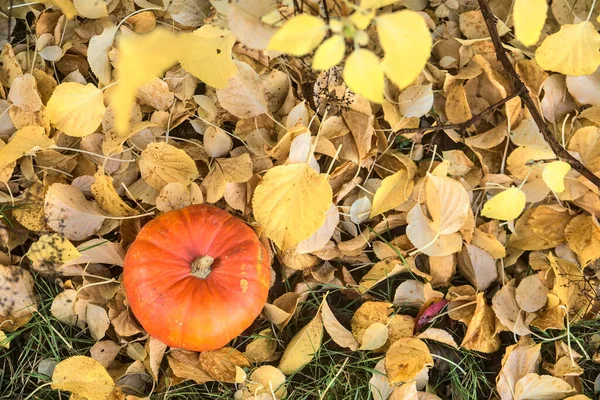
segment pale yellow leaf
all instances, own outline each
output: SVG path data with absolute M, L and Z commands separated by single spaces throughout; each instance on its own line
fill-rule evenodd
M 43 3 L 56 6 L 66 15 L 68 19 L 72 19 L 77 16 L 77 11 L 74 6 L 72 0 L 42 0 L 42 4 Z
M 37 305 L 36 294 L 34 290 L 34 281 L 32 276 L 23 266 L 5 266 L 0 263 L 0 299 L 8 299 L 0 301 L 0 324 L 4 332 L 12 332 L 24 325 L 30 320 L 33 314 L 37 309 Z
M 514 400 L 557 400 L 562 399 L 567 395 L 571 394 L 575 391 L 573 387 L 563 380 L 549 375 L 539 375 L 535 373 L 528 373 L 517 382 L 515 387 Z
M 101 339 L 105 336 L 106 332 L 110 325 L 110 321 L 107 312 L 104 308 L 94 304 L 88 303 L 86 313 L 86 318 L 89 330 L 92 337 L 97 341 Z
M 496 378 L 496 386 L 501 400 L 514 400 L 513 396 L 516 383 L 518 381 L 527 374 L 537 371 L 541 358 L 540 354 L 541 344 L 535 344 L 529 336 L 523 336 L 516 345 L 509 345 L 502 360 L 502 367 Z
M 54 144 L 54 141 L 48 137 L 43 127 L 35 126 L 26 126 L 15 132 L 8 143 L 0 149 L 0 167 L 7 165 L 17 160 L 25 155 L 33 154 L 35 152 L 42 149 L 47 149 Z
M 142 153 L 139 162 L 140 171 L 142 177 L 146 183 L 155 189 L 160 190 L 171 182 L 178 182 L 185 185 L 190 183 L 197 178 L 199 174 L 194 160 L 184 151 L 161 141 L 156 143 L 151 143 Z
M 376 19 L 378 33 L 380 42 L 385 52 L 383 63 L 383 69 L 390 80 L 402 89 L 410 85 L 419 75 L 425 66 L 429 58 L 432 46 L 432 38 L 424 18 L 416 12 L 409 10 L 403 10 L 395 13 L 383 14 Z
M 548 8 L 548 4 L 546 0 L 515 0 L 513 14 L 516 38 L 525 46 L 532 46 L 538 41 L 546 19 Z
M 58 294 L 55 298 L 54 298 L 50 309 L 52 316 L 61 322 L 73 326 L 77 323 L 78 317 L 75 311 L 75 304 L 77 293 L 74 289 L 68 289 Z
M 361 8 L 380 8 L 397 2 L 400 0 L 361 0 L 360 4 Z
M 445 330 L 437 328 L 428 328 L 423 332 L 418 335 L 418 338 L 421 339 L 432 340 L 443 343 L 456 349 L 458 349 L 458 345 L 450 333 Z
M 262 394 L 268 395 L 269 399 L 273 399 L 272 394 L 274 394 L 276 399 L 279 399 L 284 397 L 286 393 L 285 384 L 286 376 L 277 368 L 270 365 L 262 365 L 252 372 L 247 384 L 249 390 L 254 396 L 258 396 Z
M 267 112 L 266 100 L 264 92 L 264 88 L 258 75 L 249 64 L 239 61 L 234 61 L 237 68 L 237 73 L 228 79 L 227 86 L 216 91 L 217 97 L 221 106 L 234 115 L 239 118 L 247 118 L 256 117 Z
M 117 30 L 117 26 L 111 26 L 105 28 L 101 34 L 93 36 L 90 40 L 87 52 L 87 59 L 92 71 L 102 85 L 107 85 L 111 80 L 111 71 L 112 69 L 108 54 L 112 47 Z
M 587 21 L 583 21 L 577 24 L 565 24 L 561 26 L 560 31 L 545 38 L 536 51 L 535 58 L 539 65 L 546 70 L 554 71 L 573 76 L 588 75 L 594 73 L 600 63 L 600 35 L 596 30 L 591 22 Z
M 116 110 L 115 127 L 119 133 L 125 134 L 128 130 L 131 111 L 135 101 L 137 89 L 144 84 L 149 82 L 177 62 L 177 58 L 181 52 L 177 36 L 167 29 L 157 28 L 151 32 L 143 35 L 131 34 L 121 35 L 118 41 L 119 55 L 116 64 L 116 78 L 119 82 L 113 92 L 111 106 Z M 188 50 L 188 54 L 195 52 Z
M 365 330 L 361 340 L 361 345 L 359 350 L 373 350 L 381 348 L 387 341 L 389 333 L 386 325 L 382 323 L 377 322 L 372 324 Z
M 83 85 L 73 82 L 67 82 L 57 86 L 48 102 L 47 110 L 50 121 L 55 127 L 63 131 L 68 135 L 76 137 L 83 137 L 88 135 L 94 133 L 102 121 L 106 108 L 104 105 L 104 99 L 102 91 L 92 84 Z
M 343 72 L 343 78 L 348 87 L 354 92 L 363 96 L 367 99 L 374 102 L 379 103 L 383 103 L 384 76 L 383 69 L 378 57 L 369 50 L 359 48 L 353 51 L 347 59 L 345 65 Z
M 268 50 L 277 51 L 295 56 L 302 56 L 308 54 L 318 46 L 324 38 L 327 31 L 327 25 L 324 20 L 318 17 L 305 14 L 300 14 L 286 21 L 277 33 L 271 39 L 267 47 Z
M 103 0 L 73 0 L 73 4 L 79 15 L 83 17 L 93 19 L 97 19 L 108 16 L 108 12 L 106 2 Z
M 512 187 L 499 193 L 485 203 L 481 215 L 489 218 L 501 220 L 512 220 L 518 217 L 522 212 L 525 206 L 526 200 L 525 194 L 520 188 Z
M 178 47 L 182 50 L 178 57 L 181 65 L 184 69 L 208 85 L 218 89 L 223 88 L 227 85 L 228 79 L 236 73 L 237 69 L 232 59 L 232 49 L 236 39 L 231 32 L 208 24 L 190 33 L 183 34 L 178 41 Z M 162 56 L 162 52 L 157 54 Z
M 296 252 L 299 254 L 304 254 L 313 252 L 321 249 L 326 246 L 329 241 L 332 237 L 339 223 L 340 217 L 338 209 L 336 205 L 332 203 L 325 216 L 325 220 L 319 229 L 312 235 L 308 238 L 300 242 L 296 248 Z
M 253 198 L 253 205 L 254 215 L 258 223 L 265 229 L 265 233 L 280 249 L 285 250 L 293 247 L 301 241 L 306 239 L 316 232 L 322 224 L 332 201 L 332 189 L 327 179 L 326 175 L 317 173 L 306 164 L 291 164 L 271 168 L 256 189 Z
M 567 163 L 563 161 L 553 161 L 545 166 L 542 174 L 542 178 L 546 184 L 553 192 L 557 193 L 561 193 L 565 190 L 564 179 L 567 173 L 571 170 L 571 166 Z
M 70 392 L 75 395 L 83 397 L 89 400 L 106 400 L 114 388 L 114 384 L 113 380 L 104 367 L 92 358 L 83 356 L 73 356 L 58 363 L 55 368 L 52 377 L 52 388 Z
M 341 62 L 344 56 L 346 47 L 344 38 L 341 34 L 336 34 L 324 41 L 319 47 L 315 53 L 312 64 L 312 68 L 316 70 L 326 70 L 333 67 Z
M 524 278 L 520 283 L 516 290 L 516 302 L 522 310 L 533 313 L 539 310 L 547 304 L 547 297 L 549 290 L 540 279 L 537 275 L 531 275 Z
M 384 178 L 379 188 L 375 193 L 373 200 L 373 204 L 370 217 L 373 217 L 400 206 L 409 198 L 412 193 L 414 182 L 408 178 L 408 174 L 406 170 L 401 170 Z
M 325 329 L 335 343 L 343 347 L 348 348 L 353 351 L 357 350 L 359 346 L 357 341 L 350 331 L 343 326 L 337 319 L 331 310 L 326 300 L 324 300 L 322 310 L 322 318 Z
M 316 316 L 294 336 L 287 346 L 280 360 L 278 367 L 284 374 L 289 375 L 293 373 L 307 364 L 312 360 L 321 346 L 323 334 L 323 320 L 319 311 Z

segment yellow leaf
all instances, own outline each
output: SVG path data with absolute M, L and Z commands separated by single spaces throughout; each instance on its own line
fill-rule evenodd
M 545 399 L 561 399 L 570 394 L 574 393 L 575 389 L 562 379 L 548 375 L 539 375 L 535 373 L 529 373 L 525 375 L 516 383 L 514 395 L 514 400 Z
M 345 41 L 342 35 L 334 35 L 323 42 L 316 51 L 313 59 L 312 68 L 316 70 L 325 70 L 333 67 L 341 62 L 345 53 Z
M 351 53 L 346 61 L 343 73 L 344 80 L 348 87 L 354 92 L 363 96 L 369 100 L 378 103 L 383 103 L 384 75 L 382 67 L 378 57 L 370 51 L 365 49 L 357 49 Z
M 432 38 L 425 21 L 422 16 L 412 10 L 403 10 L 398 12 L 383 15 L 377 18 L 377 29 L 381 45 L 386 53 L 383 62 L 383 70 L 390 80 L 402 89 L 410 85 L 419 75 L 425 66 L 429 58 L 432 45 Z
M 558 72 L 567 75 L 575 76 L 588 75 L 594 73 L 600 63 L 600 35 L 590 22 L 584 21 L 577 24 L 566 24 L 562 25 L 560 31 L 545 38 L 541 45 L 536 51 L 535 58 L 539 65 L 546 70 Z
M 108 12 L 106 4 L 104 1 L 77 0 L 73 0 L 73 3 L 78 14 L 86 18 L 97 19 L 108 16 Z
M 23 156 L 31 153 L 40 149 L 47 149 L 55 142 L 47 136 L 44 128 L 37 126 L 25 126 L 17 131 L 11 138 L 8 144 L 0 149 L 0 166 L 4 166 L 9 164 Z
M 151 143 L 141 154 L 139 165 L 141 176 L 148 185 L 155 189 L 160 190 L 170 182 L 178 182 L 187 185 L 197 178 L 199 174 L 194 160 L 184 151 L 166 143 L 161 142 L 157 143 Z
M 52 388 L 70 392 L 75 395 L 83 397 L 89 400 L 106 400 L 114 388 L 114 381 L 103 366 L 92 358 L 84 356 L 74 356 L 62 361 L 56 365 L 52 377 Z
M 98 127 L 102 121 L 106 109 L 102 91 L 92 84 L 82 85 L 75 82 L 67 82 L 57 86 L 48 102 L 47 110 L 50 121 L 54 126 L 70 136 L 79 137 L 83 137 L 93 133 Z
M 325 36 L 327 29 L 327 24 L 320 18 L 304 14 L 300 14 L 285 22 L 281 28 L 271 39 L 267 47 L 269 50 L 281 52 L 295 56 L 303 56 L 309 53 L 319 45 Z
M 362 8 L 379 8 L 395 3 L 400 0 L 362 0 L 360 4 L 361 9 Z
M 391 383 L 402 382 L 406 382 L 414 380 L 418 373 L 424 367 L 429 366 L 433 366 L 433 359 L 426 344 L 422 340 L 414 338 L 400 338 L 391 346 L 386 355 L 385 360 L 385 368 L 387 372 L 387 376 Z
M 77 11 L 74 6 L 72 1 L 70 0 L 42 0 L 42 3 L 53 5 L 57 6 L 67 17 L 68 19 L 72 19 L 77 16 Z
M 287 346 L 280 360 L 278 367 L 284 374 L 289 375 L 293 373 L 307 364 L 313 359 L 315 354 L 319 349 L 321 345 L 323 334 L 323 324 L 321 314 L 319 311 L 314 318 L 295 335 Z
M 137 212 L 123 201 L 113 186 L 113 178 L 104 174 L 103 168 L 100 168 L 94 176 L 95 180 L 91 185 L 90 189 L 96 201 L 101 208 L 112 215 L 117 217 L 134 215 Z
M 370 216 L 371 218 L 382 213 L 398 207 L 405 202 L 412 193 L 414 183 L 408 179 L 408 174 L 406 170 L 400 170 L 394 174 L 384 178 L 379 188 L 375 193 L 373 201 L 373 205 Z
M 226 30 L 215 27 L 211 25 L 205 25 L 191 33 L 184 34 L 179 38 L 177 47 L 181 49 L 178 59 L 182 67 L 196 77 L 208 85 L 218 89 L 226 87 L 228 79 L 237 73 L 237 69 L 232 59 L 232 49 L 236 39 L 232 33 Z
M 50 268 L 56 268 L 68 261 L 75 259 L 81 256 L 80 252 L 75 247 L 69 240 L 57 234 L 42 235 L 37 242 L 33 243 L 26 254 L 26 255 L 31 261 L 35 269 Z
M 501 220 L 512 220 L 518 217 L 522 212 L 525 206 L 526 200 L 525 193 L 519 188 L 512 187 L 497 194 L 493 198 L 486 202 L 481 213 L 481 215 L 489 218 Z
M 514 18 L 516 38 L 525 46 L 533 46 L 538 41 L 546 19 L 548 8 L 548 4 L 546 0 L 516 0 L 514 4 L 513 18 Z
M 131 110 L 135 101 L 137 88 L 144 84 L 149 82 L 155 77 L 177 62 L 177 57 L 180 52 L 176 40 L 176 35 L 163 28 L 157 28 L 150 33 L 143 35 L 132 34 L 120 36 L 118 43 L 119 53 L 116 64 L 116 78 L 118 82 L 112 96 L 112 105 L 116 112 L 115 121 L 115 127 L 120 134 L 127 134 Z
M 569 171 L 571 170 L 571 166 L 567 163 L 562 161 L 555 161 L 546 165 L 542 173 L 542 178 L 546 184 L 550 189 L 556 193 L 562 193 L 565 189 L 564 182 L 564 178 Z
M 265 229 L 265 233 L 280 249 L 285 250 L 293 247 L 301 241 L 308 238 L 319 229 L 325 219 L 325 214 L 328 210 L 332 201 L 332 189 L 325 174 L 318 174 L 305 163 L 272 167 L 264 176 L 263 181 L 259 184 L 254 193 L 253 202 L 254 215 L 258 223 Z

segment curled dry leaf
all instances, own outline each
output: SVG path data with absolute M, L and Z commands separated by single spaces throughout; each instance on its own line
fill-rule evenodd
M 257 333 L 255 338 L 252 342 L 248 343 L 244 352 L 244 356 L 251 362 L 255 364 L 261 363 L 266 361 L 270 361 L 276 350 L 277 346 L 276 340 L 273 336 L 273 333 L 271 329 L 265 329 Z
M 347 348 L 354 351 L 358 349 L 359 344 L 351 332 L 342 325 L 337 319 L 331 310 L 326 300 L 324 300 L 322 308 L 322 316 L 324 328 L 331 337 L 334 342 L 340 346 Z M 387 335 L 387 326 L 386 328 L 386 337 Z
M 389 381 L 386 373 L 385 366 L 385 359 L 379 360 L 374 369 L 373 374 L 369 382 L 370 391 L 372 396 L 374 400 L 387 400 L 393 391 L 394 387 Z
M 433 340 L 443 343 L 449 346 L 457 349 L 458 345 L 450 333 L 442 329 L 436 328 L 428 328 L 423 332 L 418 335 L 418 339 Z

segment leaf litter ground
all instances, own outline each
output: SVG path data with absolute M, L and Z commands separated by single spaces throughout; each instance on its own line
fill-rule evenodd
M 577 399 L 596 398 L 600 383 L 597 261 L 600 257 L 600 199 L 593 174 L 600 170 L 600 75 L 596 8 L 516 1 L 513 26 L 509 2 L 491 1 L 500 38 L 512 47 L 508 57 L 524 89 L 515 93 L 509 71 L 502 68 L 484 2 L 434 1 L 420 5 L 383 0 L 305 2 L 172 0 L 163 2 L 125 1 L 95 2 L 52 0 L 2 10 L 9 18 L 0 55 L 0 218 L 0 398 L 60 398 L 70 391 L 72 398 L 104 399 L 175 398 L 256 399 Z M 145 333 L 129 309 L 121 281 L 124 254 L 142 226 L 159 213 L 207 202 L 245 219 L 269 249 L 274 279 L 262 316 L 226 347 L 201 354 L 168 347 Z M 523 14 L 531 6 L 535 24 L 525 25 Z M 522 90 L 527 90 L 537 109 L 529 108 Z

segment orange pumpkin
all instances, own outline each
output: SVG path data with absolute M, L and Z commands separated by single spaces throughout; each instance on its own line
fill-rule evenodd
M 241 220 L 218 208 L 210 205 L 194 205 L 162 214 L 144 226 L 128 250 L 124 263 L 124 285 L 128 301 L 135 316 L 149 334 L 170 346 L 197 351 L 213 350 L 222 347 L 249 327 L 261 311 L 266 301 L 270 284 L 270 269 L 267 251 L 262 245 L 254 231 Z

